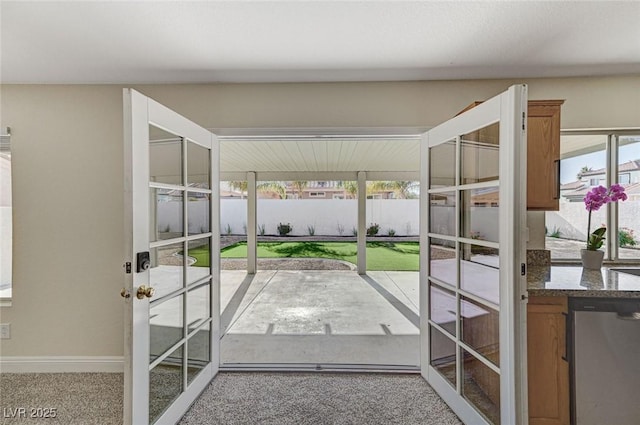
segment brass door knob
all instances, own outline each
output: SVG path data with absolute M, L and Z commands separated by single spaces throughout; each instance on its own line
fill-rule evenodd
M 122 288 L 121 292 L 120 293 L 121 296 L 126 299 L 131 297 L 129 296 L 131 296 L 128 290 L 125 289 L 127 288 Z
M 142 285 L 137 289 L 136 296 L 139 299 L 144 299 L 145 297 L 150 298 L 154 295 L 155 289 L 149 286 L 143 285 Z

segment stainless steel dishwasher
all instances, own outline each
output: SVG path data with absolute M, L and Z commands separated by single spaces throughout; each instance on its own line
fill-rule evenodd
M 640 299 L 606 298 L 571 298 L 569 304 L 572 315 L 573 342 L 572 347 L 572 421 L 574 425 L 640 425 Z

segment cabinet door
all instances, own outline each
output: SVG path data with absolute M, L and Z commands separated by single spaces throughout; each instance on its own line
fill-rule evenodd
M 559 205 L 560 125 L 560 108 L 563 100 L 528 101 L 527 162 L 527 210 L 559 210 Z
M 528 340 L 528 371 L 529 425 L 569 425 L 570 421 L 569 386 L 569 365 L 566 359 L 566 327 L 567 297 L 533 297 L 529 299 L 527 320 L 528 324 L 527 328 Z

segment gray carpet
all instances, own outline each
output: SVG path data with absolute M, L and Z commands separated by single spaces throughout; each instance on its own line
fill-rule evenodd
M 425 381 L 418 375 L 383 374 L 285 373 L 227 373 L 220 373 L 182 419 L 179 425 L 224 424 L 271 424 L 275 425 L 334 424 L 402 424 L 445 425 L 462 423 Z
M 225 372 L 218 375 L 184 417 L 180 425 L 222 424 L 244 424 L 302 425 L 307 424 L 404 424 L 445 425 L 462 423 L 419 375 L 328 373 L 235 373 Z M 102 373 L 32 374 L 4 374 L 0 374 L 0 424 L 13 425 L 117 425 L 122 423 L 123 389 L 123 375 Z M 41 419 L 25 418 L 5 418 L 3 413 L 20 407 L 29 408 L 57 408 L 56 418 Z
M 123 375 L 114 373 L 69 373 L 15 374 L 1 373 L 0 378 L 0 424 L 49 425 L 117 425 L 122 423 L 123 395 Z M 57 409 L 55 418 L 30 418 L 31 408 Z M 26 408 L 26 418 L 11 418 L 15 408 Z

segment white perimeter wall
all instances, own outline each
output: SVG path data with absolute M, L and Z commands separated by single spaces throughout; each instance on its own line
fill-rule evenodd
M 257 227 L 265 225 L 265 235 L 276 235 L 278 223 L 289 223 L 292 227 L 291 236 L 309 235 L 308 226 L 314 226 L 315 235 L 342 236 L 351 236 L 357 227 L 357 200 L 276 200 L 258 199 Z M 396 236 L 417 236 L 419 229 L 419 199 L 408 199 L 406 200 L 367 200 L 367 227 L 374 223 L 380 226 L 378 236 L 388 235 L 389 229 L 394 229 Z M 247 222 L 247 201 L 238 199 L 222 199 L 221 204 L 221 232 L 226 233 L 229 225 L 233 234 L 245 234 Z M 498 208 L 493 207 L 471 208 L 470 215 L 470 231 L 479 233 L 484 240 L 498 241 Z M 158 206 L 158 228 L 179 232 L 182 227 L 182 204 L 178 202 L 160 202 Z M 432 212 L 433 231 L 444 234 L 454 234 L 455 219 L 455 207 L 435 205 Z M 189 227 L 197 231 L 204 225 L 208 211 L 208 201 L 191 201 L 189 205 L 190 216 Z M 344 230 L 340 233 L 339 226 Z
M 13 178 L 13 306 L 0 308 L 1 322 L 12 324 L 12 339 L 2 341 L 1 356 L 123 356 L 123 304 L 119 294 L 123 284 L 124 241 L 123 224 L 123 130 L 122 85 L 1 85 L 0 90 L 0 127 L 11 126 Z M 492 97 L 516 83 L 528 83 L 530 99 L 566 99 L 562 112 L 562 129 L 591 128 L 639 127 L 640 97 L 629 93 L 640 93 L 640 76 L 617 77 L 415 82 L 271 84 L 131 85 L 137 89 L 207 128 L 324 127 L 432 127 L 453 116 L 471 102 Z M 327 226 L 333 225 L 336 215 L 331 214 Z M 545 229 L 531 229 L 542 234 Z M 384 220 L 372 215 L 371 220 Z
M 559 212 L 552 211 L 546 212 L 546 226 L 549 233 L 559 230 L 561 238 L 586 241 L 588 221 L 588 211 L 586 210 L 583 202 L 562 202 Z M 633 229 L 636 240 L 640 237 L 640 202 L 636 201 L 628 201 L 619 203 L 619 227 L 623 228 Z M 599 211 L 592 212 L 591 231 L 592 232 L 606 223 L 606 208 L 602 207 Z M 606 238 L 612 237 L 607 231 Z

